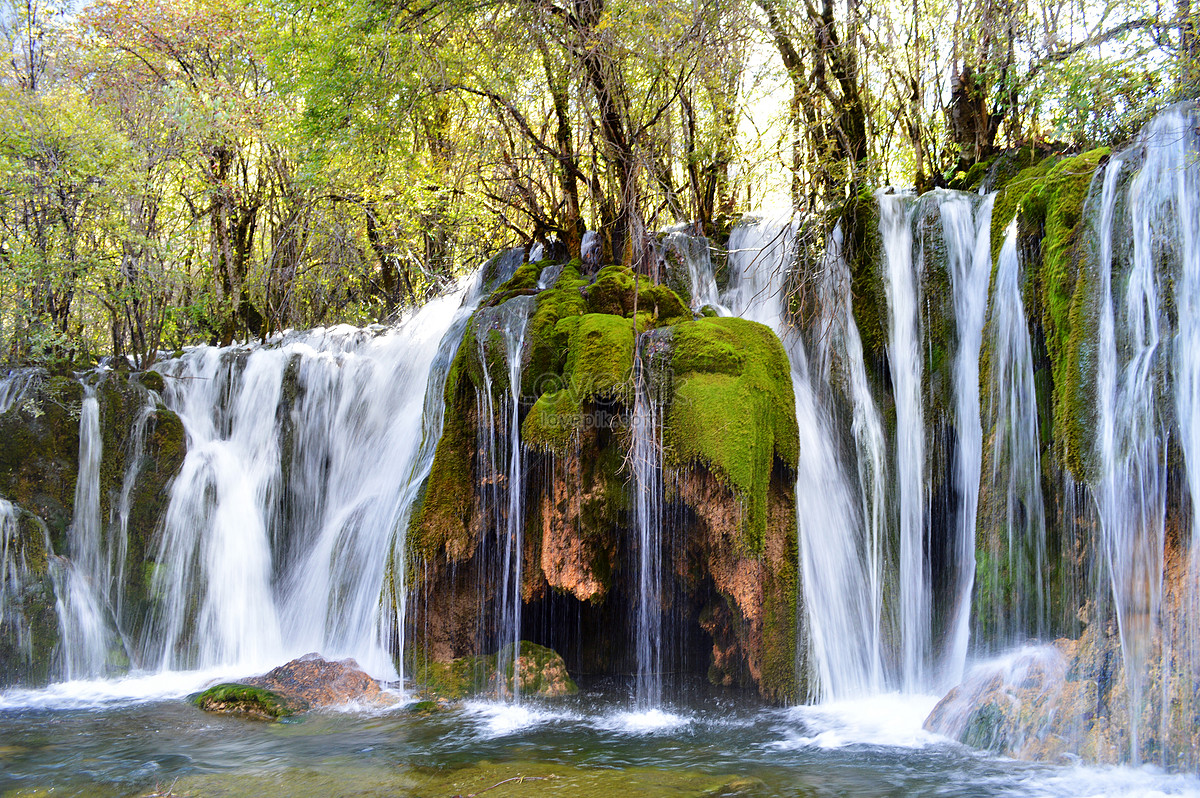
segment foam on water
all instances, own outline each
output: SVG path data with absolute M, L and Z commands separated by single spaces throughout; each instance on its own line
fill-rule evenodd
M 1050 774 L 1043 772 L 1018 782 L 1011 790 L 1012 795 L 1054 798 L 1164 798 L 1168 796 L 1200 796 L 1200 778 L 1193 774 L 1168 774 L 1155 767 L 1103 767 L 1082 765 L 1053 770 Z
M 653 708 L 642 711 L 623 711 L 597 717 L 594 722 L 595 727 L 603 730 L 635 735 L 660 733 L 674 731 L 690 725 L 694 719 L 690 716 L 676 714 L 660 708 Z
M 0 710 L 48 710 L 101 709 L 115 704 L 126 705 L 178 699 L 199 691 L 216 682 L 236 680 L 252 674 L 244 672 L 232 672 L 226 669 L 208 669 L 204 670 L 144 672 L 132 674 L 118 679 L 75 680 L 56 683 L 39 689 L 16 688 L 0 691 Z
M 536 726 L 557 721 L 579 719 L 575 713 L 564 710 L 521 703 L 489 701 L 468 701 L 463 704 L 463 712 L 478 723 L 480 733 L 487 737 L 499 737 L 526 730 Z
M 835 749 L 855 745 L 868 745 L 907 748 L 919 748 L 947 741 L 944 737 L 925 731 L 922 724 L 940 698 L 932 695 L 889 693 L 864 698 L 793 707 L 787 713 L 790 720 L 800 723 L 800 727 L 774 745 L 786 751 L 801 748 Z

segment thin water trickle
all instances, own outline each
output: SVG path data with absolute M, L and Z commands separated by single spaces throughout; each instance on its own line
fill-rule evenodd
M 484 384 L 476 389 L 479 419 L 491 420 L 479 425 L 480 464 L 486 486 L 484 515 L 492 520 L 490 533 L 495 541 L 496 561 L 491 564 L 495 577 L 486 589 L 490 595 L 499 589 L 499 601 L 495 608 L 493 644 L 497 655 L 496 688 L 498 695 L 515 703 L 520 702 L 520 681 L 517 666 L 520 655 L 524 544 L 524 447 L 520 439 L 521 387 L 526 327 L 537 302 L 536 297 L 522 296 L 477 313 L 477 353 Z M 505 368 L 500 374 L 494 372 L 500 364 Z
M 643 352 L 645 335 L 639 338 L 634 367 L 635 404 L 631 421 L 633 443 L 631 458 L 635 496 L 634 512 L 637 531 L 638 587 L 636 614 L 636 647 L 637 669 L 634 706 L 643 711 L 659 708 L 662 702 L 662 544 L 663 482 L 661 456 L 661 407 L 654 392 L 648 353 Z

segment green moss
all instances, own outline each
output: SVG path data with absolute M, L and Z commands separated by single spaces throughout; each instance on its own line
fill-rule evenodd
M 412 516 L 407 538 L 409 549 L 418 559 L 431 560 L 443 551 L 450 559 L 459 559 L 466 555 L 470 547 L 471 536 L 469 525 L 474 498 L 475 404 L 474 386 L 470 374 L 471 364 L 478 362 L 473 324 L 469 324 L 453 361 L 445 384 L 443 428 L 423 493 Z
M 761 653 L 762 673 L 758 689 L 765 698 L 781 703 L 793 703 L 801 698 L 802 692 L 797 671 L 797 617 L 799 606 L 798 539 L 795 510 L 791 500 L 783 503 L 790 510 L 784 519 L 772 518 L 774 523 L 787 526 L 775 533 L 783 536 L 785 543 L 781 557 L 773 558 L 765 569 L 762 648 Z M 792 484 L 786 483 L 776 489 L 788 490 Z
M 1082 479 L 1089 473 L 1090 440 L 1093 415 L 1092 386 L 1094 378 L 1086 349 L 1095 332 L 1095 270 L 1081 263 L 1086 255 L 1078 245 L 1084 206 L 1094 173 L 1110 151 L 1105 147 L 1072 157 L 1046 159 L 1017 173 L 998 194 L 993 211 L 992 232 L 993 263 L 997 262 L 1008 224 L 1017 217 L 1021 239 L 1035 241 L 1038 245 L 1021 247 L 1026 256 L 1026 302 L 1030 313 L 1041 322 L 1051 369 L 1054 438 L 1061 463 Z
M 879 213 L 877 200 L 869 191 L 865 190 L 849 200 L 842 215 L 842 221 L 851 276 L 852 312 L 862 340 L 864 351 L 869 358 L 878 359 L 883 357 L 888 343 L 887 299 L 881 262 L 882 244 L 879 233 Z
M 780 342 L 769 328 L 752 321 L 734 318 L 702 319 L 675 326 L 672 366 L 676 380 L 674 394 L 664 427 L 664 447 L 669 464 L 678 468 L 700 462 L 735 492 L 745 507 L 744 533 L 751 550 L 759 552 L 764 536 L 767 511 L 767 493 L 776 459 L 793 472 L 796 466 L 798 438 L 789 362 Z
M 498 653 L 460 657 L 448 662 L 426 662 L 415 667 L 414 678 L 426 695 L 442 699 L 459 700 L 472 696 L 495 692 L 499 657 L 503 655 L 509 669 L 504 676 L 507 690 L 511 690 L 513 677 L 510 643 Z M 526 641 L 520 641 L 520 655 L 525 662 L 521 672 L 525 678 L 521 685 L 521 692 L 526 695 L 565 695 L 578 693 L 578 687 L 567 674 L 561 656 L 551 649 Z
M 522 441 L 533 450 L 564 456 L 569 450 L 581 426 L 581 407 L 571 391 L 565 389 L 543 394 L 529 411 L 522 425 L 521 436 Z
M 560 378 L 564 368 L 572 322 L 566 321 L 586 314 L 588 306 L 582 292 L 589 282 L 581 276 L 574 262 L 565 266 L 554 287 L 538 294 L 537 305 L 527 325 L 528 359 L 522 374 L 522 391 L 527 396 L 540 396 L 545 390 L 554 390 L 562 385 Z
M 269 690 L 244 684 L 227 683 L 216 685 L 189 697 L 189 701 L 204 711 L 243 716 L 254 719 L 269 720 L 276 720 L 302 712 L 308 709 L 299 700 L 286 698 Z
M 581 317 L 571 327 L 564 373 L 576 402 L 598 399 L 610 399 L 627 401 L 631 398 L 634 334 L 632 322 L 622 317 L 592 313 Z

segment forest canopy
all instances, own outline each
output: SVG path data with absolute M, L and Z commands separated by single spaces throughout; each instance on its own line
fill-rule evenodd
M 514 0 L 108 0 L 80 5 L 42 0 L 0 0 L 0 27 L 7 55 L 0 78 L 0 345 L 7 363 L 83 364 L 103 355 L 127 356 L 143 367 L 163 351 L 205 341 L 245 340 L 289 328 L 391 320 L 502 246 L 541 244 L 574 256 L 586 229 L 598 231 L 604 259 L 649 268 L 653 234 L 677 224 L 718 239 L 740 215 L 781 199 L 802 212 L 829 218 L 850 198 L 883 183 L 929 187 L 951 183 L 1010 147 L 1051 145 L 1065 150 L 1121 142 L 1166 103 L 1200 94 L 1200 10 L 1189 0 L 1144 7 L 1108 0 L 1036 4 L 1002 0 Z

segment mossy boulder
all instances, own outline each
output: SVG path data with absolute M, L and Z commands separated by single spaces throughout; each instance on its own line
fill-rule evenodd
M 522 600 L 529 613 L 573 611 L 584 625 L 627 615 L 609 600 L 627 600 L 631 578 L 632 493 L 627 459 L 631 448 L 639 338 L 645 376 L 661 412 L 664 469 L 671 475 L 707 475 L 703 485 L 685 476 L 667 489 L 665 517 L 695 519 L 707 531 L 694 536 L 697 548 L 666 567 L 680 575 L 687 600 L 684 623 L 703 635 L 697 618 L 708 590 L 720 593 L 732 620 L 721 627 L 720 671 L 776 700 L 798 696 L 795 671 L 796 543 L 793 493 L 798 441 L 789 361 L 780 341 L 768 327 L 740 319 L 708 317 L 696 320 L 674 292 L 620 266 L 605 267 L 591 282 L 568 263 L 550 287 L 513 299 L 534 282 L 535 268 L 522 266 L 499 292 L 508 296 L 498 305 L 489 300 L 471 321 L 445 385 L 446 421 L 424 495 L 409 529 L 409 588 L 425 596 L 412 618 L 415 646 L 425 652 L 415 674 L 437 695 L 472 694 L 494 689 L 494 663 L 477 653 L 497 599 L 477 594 L 480 580 L 494 579 L 496 519 L 482 498 L 491 487 L 490 476 L 478 472 L 487 425 L 508 421 L 481 417 L 484 362 L 490 375 L 500 370 L 498 340 L 479 342 L 498 328 L 495 316 L 516 301 L 532 302 L 523 346 L 519 420 L 524 447 Z M 611 647 L 581 646 L 570 655 L 594 672 L 628 669 Z M 492 380 L 493 397 L 504 396 Z
M 514 666 L 510 644 L 497 653 L 460 657 L 448 662 L 431 662 L 420 665 L 414 677 L 424 694 L 433 698 L 457 700 L 478 695 L 512 695 L 514 686 Z M 552 698 L 576 694 L 579 688 L 571 678 L 561 656 L 551 649 L 526 641 L 520 641 L 520 654 L 515 663 L 516 686 L 522 696 Z M 501 660 L 508 663 L 505 673 L 499 673 L 498 664 Z
M 767 520 L 767 491 L 777 462 L 790 472 L 795 472 L 798 454 L 798 436 L 790 364 L 780 341 L 769 328 L 752 321 L 729 318 L 703 318 L 673 327 L 671 366 L 675 378 L 674 391 L 663 429 L 664 456 L 670 466 L 681 469 L 701 464 L 732 490 L 745 509 L 743 544 L 751 551 L 761 551 Z
M 189 701 L 202 710 L 213 713 L 233 715 L 255 720 L 274 721 L 308 710 L 308 706 L 266 689 L 245 684 L 235 683 L 224 683 L 210 687 L 199 693 L 189 697 Z

